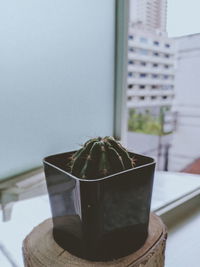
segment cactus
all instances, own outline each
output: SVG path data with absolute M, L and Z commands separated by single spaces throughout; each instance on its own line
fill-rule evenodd
M 135 167 L 135 159 L 131 158 L 127 150 L 117 141 L 111 136 L 108 136 L 103 138 L 99 137 L 97 138 L 91 139 L 84 144 L 82 148 L 74 153 L 71 158 L 69 165 L 71 173 L 75 176 L 84 179 L 95 179 L 100 178 L 119 172 Z

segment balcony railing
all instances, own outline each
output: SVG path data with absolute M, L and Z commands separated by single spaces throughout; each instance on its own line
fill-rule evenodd
M 173 75 L 175 74 L 175 70 L 174 67 L 168 68 L 170 69 L 165 68 L 161 68 L 159 67 L 155 68 L 146 66 L 142 66 L 128 65 L 128 71 L 137 72 L 157 74 L 162 74 Z
M 174 58 L 170 58 L 169 56 L 169 58 L 153 56 L 154 55 L 144 55 L 132 52 L 129 52 L 128 57 L 130 59 L 141 61 L 156 63 L 167 64 L 174 65 L 175 63 L 175 62 Z
M 135 48 L 148 50 L 158 52 L 170 54 L 175 54 L 175 47 L 173 45 L 169 48 L 162 46 L 162 43 L 160 46 L 156 46 L 152 44 L 148 43 L 142 43 L 136 40 L 129 40 L 128 43 L 128 45 L 133 47 Z
M 169 80 L 158 79 L 142 78 L 136 78 L 128 77 L 127 81 L 129 85 L 130 84 L 135 84 L 144 85 L 142 84 L 147 85 L 145 84 L 150 85 L 174 85 L 174 80 L 168 79 Z

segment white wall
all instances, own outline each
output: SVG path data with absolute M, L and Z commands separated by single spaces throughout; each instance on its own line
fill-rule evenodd
M 181 38 L 177 38 L 178 57 L 177 66 L 176 78 L 175 85 L 175 92 L 176 96 L 175 101 L 175 109 L 179 112 L 177 130 L 174 135 L 170 157 L 170 170 L 174 170 L 177 171 L 181 170 L 197 158 L 200 157 L 200 144 L 199 140 L 200 132 L 200 72 L 199 74 L 200 66 L 200 33 L 195 35 L 187 36 Z
M 0 138 L 0 178 L 4 178 L 40 165 L 44 156 L 55 153 L 76 149 L 78 145 L 90 137 L 102 135 L 109 135 L 113 133 L 114 69 L 115 0 L 108 0 L 41 0 L 9 0 L 0 2 L 0 90 L 1 94 L 0 101 L 0 121 L 1 125 Z

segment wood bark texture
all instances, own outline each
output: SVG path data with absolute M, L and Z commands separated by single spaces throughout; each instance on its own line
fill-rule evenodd
M 152 213 L 150 216 L 149 230 L 149 234 L 147 239 L 144 245 L 140 249 L 133 253 L 127 256 L 114 261 L 104 262 L 93 262 L 81 259 L 69 253 L 61 248 L 54 240 L 52 236 L 52 229 L 53 227 L 51 219 L 46 220 L 42 223 L 33 229 L 31 233 L 26 237 L 23 243 L 23 251 L 25 267 L 68 267 L 66 266 L 75 267 L 164 267 L 165 249 L 167 234 L 166 228 L 165 226 L 159 217 Z

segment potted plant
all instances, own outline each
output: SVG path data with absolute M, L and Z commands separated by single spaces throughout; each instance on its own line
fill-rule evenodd
M 112 137 L 99 138 L 92 139 L 85 143 L 80 150 L 49 156 L 44 159 L 44 167 L 48 192 L 51 206 L 53 221 L 53 236 L 56 242 L 63 248 L 75 255 L 82 258 L 95 261 L 104 261 L 111 260 L 125 256 L 139 249 L 144 243 L 147 237 L 152 189 L 155 165 L 155 161 L 151 158 L 141 155 L 129 152 L 117 141 Z

